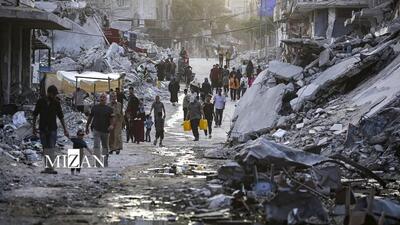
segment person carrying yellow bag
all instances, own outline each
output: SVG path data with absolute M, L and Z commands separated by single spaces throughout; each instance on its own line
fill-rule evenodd
M 185 120 L 183 123 L 183 127 L 184 131 L 191 131 L 191 125 L 189 120 Z
M 211 138 L 212 136 L 212 123 L 213 119 L 215 116 L 214 108 L 214 104 L 212 103 L 211 102 L 211 97 L 209 94 L 206 98 L 204 105 L 203 103 L 204 121 L 203 119 L 200 123 L 200 129 L 204 130 L 205 135 L 207 136 L 207 133 L 209 136 L 207 137 Z M 219 89 L 218 90 L 219 92 Z
M 200 98 L 198 96 L 194 98 L 192 98 L 188 108 L 188 118 L 190 121 L 190 123 L 194 137 L 195 138 L 194 141 L 199 141 L 199 133 L 198 128 L 200 120 L 203 116 L 204 115 L 203 110 L 198 98 Z

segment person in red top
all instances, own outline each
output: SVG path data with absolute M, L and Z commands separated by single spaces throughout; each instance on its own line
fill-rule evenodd
M 218 84 L 220 75 L 220 69 L 218 68 L 218 64 L 214 65 L 213 66 L 213 67 L 210 72 L 210 77 L 212 89 L 213 90 L 218 88 Z

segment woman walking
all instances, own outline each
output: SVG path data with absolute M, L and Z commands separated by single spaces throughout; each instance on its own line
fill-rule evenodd
M 180 87 L 179 83 L 174 77 L 170 82 L 168 87 L 170 94 L 170 100 L 173 106 L 178 102 L 178 94 Z
M 231 74 L 229 79 L 229 83 L 230 95 L 231 101 L 235 101 L 236 99 L 236 92 L 235 77 L 233 74 Z
M 215 119 L 214 105 L 215 104 L 211 103 L 211 96 L 209 95 L 207 95 L 205 102 L 203 105 L 203 108 L 204 116 L 208 123 L 208 130 L 204 130 L 205 134 L 206 137 L 208 133 L 209 138 L 213 137 L 212 136 L 212 122 L 214 117 Z
M 137 113 L 135 118 L 133 122 L 133 127 L 134 133 L 133 131 L 134 137 L 134 142 L 138 144 L 141 142 L 144 142 L 144 128 L 145 112 L 143 103 L 143 99 L 140 99 L 140 101 Z
M 110 154 L 112 154 L 115 150 L 116 154 L 119 154 L 123 147 L 122 140 L 122 126 L 124 118 L 122 114 L 122 105 L 117 100 L 117 96 L 115 93 L 110 96 L 111 100 L 111 101 L 108 106 L 109 106 L 113 109 L 114 119 L 114 128 L 110 133 L 109 142 L 109 146 Z

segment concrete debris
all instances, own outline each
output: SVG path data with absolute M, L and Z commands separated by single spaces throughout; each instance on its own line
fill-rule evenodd
M 259 74 L 253 85 L 247 90 L 246 94 L 242 97 L 235 110 L 233 118 L 233 125 L 230 134 L 230 138 L 242 142 L 250 139 L 254 136 L 258 137 L 258 133 L 262 133 L 273 127 L 277 123 L 282 105 L 282 99 L 285 93 L 286 85 L 282 84 L 277 85 L 274 87 L 270 88 L 265 84 L 268 80 L 267 70 Z M 250 121 L 249 118 L 253 118 Z
M 300 76 L 302 75 L 303 69 L 303 68 L 289 64 L 290 63 L 285 63 L 277 61 L 270 61 L 269 64 L 268 71 L 273 74 L 273 75 L 276 79 L 285 80 L 283 81 L 299 80 Z
M 288 132 L 282 129 L 278 129 L 272 136 L 277 138 L 281 138 Z
M 232 197 L 223 194 L 219 194 L 219 195 L 214 196 L 209 199 L 208 200 L 209 204 L 209 208 L 214 210 L 219 209 L 221 209 L 226 208 L 230 206 Z
M 323 206 L 321 201 L 316 197 L 308 193 L 296 192 L 280 192 L 272 201 L 268 202 L 264 205 L 265 209 L 265 216 L 267 221 L 273 224 L 277 223 L 280 224 L 328 224 L 328 216 Z
M 324 162 L 329 159 L 322 156 L 305 152 L 298 150 L 279 144 L 273 142 L 261 137 L 256 140 L 248 142 L 246 146 L 241 150 L 235 158 L 241 164 L 245 166 L 252 166 L 256 165 L 260 167 L 273 164 L 278 168 L 285 167 L 298 167 L 302 168 L 306 167 L 310 167 L 316 164 Z

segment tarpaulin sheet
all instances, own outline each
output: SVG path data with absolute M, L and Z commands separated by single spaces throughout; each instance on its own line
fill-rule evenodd
M 89 93 L 96 91 L 97 92 L 105 92 L 109 90 L 108 80 L 98 80 L 101 79 L 106 79 L 110 78 L 110 88 L 116 90 L 114 89 L 118 87 L 119 83 L 118 79 L 120 78 L 120 74 L 116 73 L 111 73 L 107 74 L 96 72 L 82 72 L 84 73 L 62 71 L 58 71 L 57 74 L 51 73 L 46 74 L 46 90 L 49 85 L 54 85 L 58 88 L 59 92 L 68 94 L 74 92 L 76 87 L 76 76 L 81 77 L 78 80 L 78 87 L 79 87 Z M 99 79 L 92 79 L 88 77 L 93 77 Z M 122 79 L 119 84 L 122 85 Z M 94 87 L 94 83 L 95 84 L 95 90 Z

